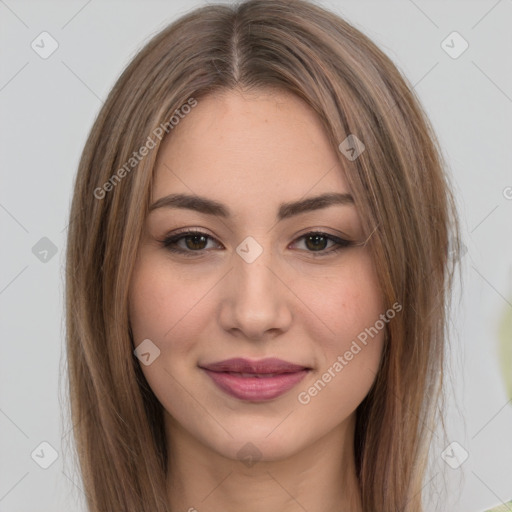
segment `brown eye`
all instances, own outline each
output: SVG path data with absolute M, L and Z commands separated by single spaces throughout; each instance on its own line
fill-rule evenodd
M 185 255 L 191 256 L 202 254 L 200 253 L 208 248 L 208 242 L 212 241 L 216 243 L 218 247 L 222 248 L 222 246 L 212 237 L 200 231 L 187 231 L 172 235 L 161 241 L 161 243 L 167 250 Z
M 304 244 L 307 252 L 313 253 L 314 256 L 326 256 L 347 247 L 353 245 L 353 242 L 322 232 L 310 232 L 297 239 L 297 241 L 304 240 Z

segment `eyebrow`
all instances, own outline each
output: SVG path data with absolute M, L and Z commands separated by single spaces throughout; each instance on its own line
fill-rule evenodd
M 159 199 L 150 206 L 149 213 L 160 208 L 180 208 L 193 210 L 204 214 L 213 215 L 225 218 L 229 218 L 231 214 L 229 209 L 220 202 L 207 198 L 195 195 L 179 194 L 171 194 Z M 320 195 L 292 202 L 280 203 L 277 216 L 278 221 L 307 212 L 325 208 L 334 205 L 354 205 L 354 200 L 351 194 L 345 193 L 325 193 Z

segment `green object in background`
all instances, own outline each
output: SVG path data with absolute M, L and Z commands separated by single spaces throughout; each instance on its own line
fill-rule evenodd
M 512 307 L 508 304 L 506 304 L 502 320 L 499 327 L 499 361 L 502 373 L 504 378 L 507 395 L 509 399 L 512 399 Z M 508 302 L 512 303 L 512 299 Z
M 507 502 L 509 503 L 505 503 L 494 508 L 490 509 L 484 512 L 511 512 L 512 510 L 512 501 Z
M 502 320 L 499 327 L 499 345 L 498 349 L 499 357 L 499 362 L 504 380 L 506 391 L 508 398 L 512 400 L 512 307 L 508 304 L 506 304 Z M 487 512 L 512 512 L 512 500 L 502 504 L 486 511 Z
M 505 306 L 503 316 L 499 326 L 498 337 L 499 342 L 498 349 L 499 363 L 504 380 L 506 392 L 509 399 L 512 400 L 512 308 L 510 305 L 512 301 L 511 299 Z M 485 511 L 486 512 L 512 512 L 512 500 Z

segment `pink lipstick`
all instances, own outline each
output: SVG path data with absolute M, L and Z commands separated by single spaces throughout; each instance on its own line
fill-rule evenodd
M 261 401 L 270 400 L 282 395 L 291 389 L 303 379 L 310 369 L 305 366 L 291 363 L 275 358 L 269 358 L 257 361 L 240 358 L 235 358 L 200 366 L 219 388 L 231 396 L 242 400 L 253 401 Z

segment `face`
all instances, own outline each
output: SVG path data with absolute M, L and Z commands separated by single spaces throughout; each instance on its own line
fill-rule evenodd
M 169 439 L 183 431 L 202 446 L 228 458 L 237 459 L 240 449 L 251 441 L 265 461 L 278 460 L 299 452 L 354 418 L 355 410 L 371 388 L 379 365 L 384 337 L 382 307 L 376 273 L 342 167 L 315 113 L 297 97 L 281 92 L 265 92 L 249 95 L 233 91 L 206 97 L 176 126 L 159 150 L 150 208 L 130 287 L 129 312 L 135 347 L 144 342 L 141 367 L 148 382 L 165 411 Z M 259 361 L 275 357 L 286 364 L 256 366 Z M 234 358 L 245 358 L 245 364 L 212 365 Z M 328 199 L 309 201 L 328 193 Z

